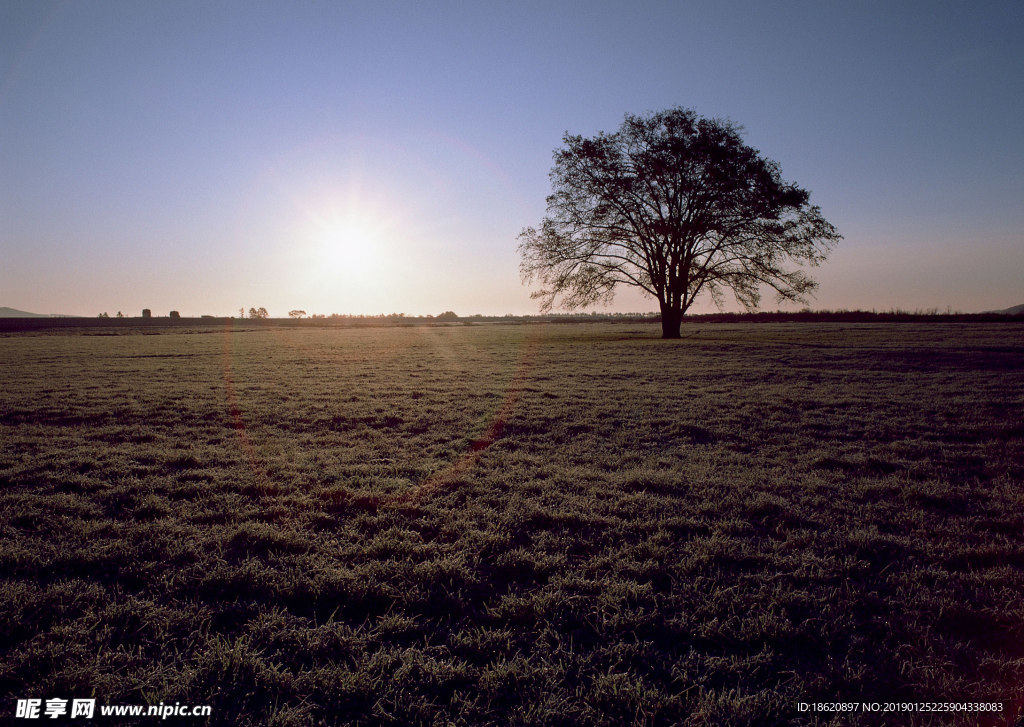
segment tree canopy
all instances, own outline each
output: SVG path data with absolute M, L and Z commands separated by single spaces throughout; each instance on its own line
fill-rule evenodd
M 532 294 L 546 311 L 557 305 L 570 309 L 610 300 L 619 284 L 639 287 L 657 299 L 662 313 L 663 338 L 679 338 L 681 318 L 700 295 L 707 294 L 720 306 L 729 290 L 746 309 L 757 309 L 763 288 L 771 288 L 780 300 L 803 301 L 817 284 L 799 265 L 818 266 L 841 237 L 809 201 L 810 193 L 781 179 L 779 166 L 743 142 L 738 128 L 728 121 L 700 117 L 693 110 L 674 108 L 643 116 L 627 115 L 619 131 L 588 138 L 566 133 L 563 148 L 555 150 L 547 212 L 539 228 L 528 227 L 519 234 L 523 281 L 541 284 Z

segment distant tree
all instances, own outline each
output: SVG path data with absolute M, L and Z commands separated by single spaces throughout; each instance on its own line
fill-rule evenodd
M 142 316 L 145 320 L 152 317 L 151 309 L 146 308 L 142 310 Z
M 108 318 L 110 317 L 108 313 L 107 312 L 103 312 L 98 315 L 99 318 Z
M 290 318 L 296 319 L 300 319 L 307 315 L 304 310 L 293 310 L 288 313 Z
M 265 319 L 269 317 L 267 309 L 265 307 L 255 308 L 250 307 L 249 312 L 249 319 Z
M 169 317 L 173 319 L 177 319 L 181 317 L 179 311 L 173 310 L 169 312 Z
M 689 109 L 674 108 L 642 116 L 627 115 L 618 132 L 587 138 L 566 133 L 563 148 L 555 150 L 551 178 L 553 191 L 547 198 L 547 213 L 538 229 L 526 227 L 519 236 L 523 281 L 541 283 L 532 295 L 547 313 L 556 303 L 570 310 L 611 299 L 618 285 L 636 286 L 657 299 L 661 310 L 663 338 L 679 338 L 682 317 L 701 293 L 707 293 L 720 306 L 728 289 L 748 311 L 758 308 L 762 286 L 773 289 L 780 300 L 801 301 L 817 284 L 803 271 L 789 267 L 789 263 L 818 265 L 841 237 L 809 201 L 809 192 L 781 179 L 778 165 L 743 143 L 738 128 L 725 121 L 702 118 Z
M 122 312 L 120 311 L 118 311 L 116 315 L 117 318 L 123 318 L 124 316 Z
M 437 320 L 448 321 L 458 320 L 458 315 L 454 312 L 450 310 L 443 312 L 437 316 Z

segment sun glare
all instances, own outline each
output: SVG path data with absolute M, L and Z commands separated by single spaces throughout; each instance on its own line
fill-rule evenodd
M 365 221 L 349 216 L 326 221 L 318 235 L 316 255 L 319 263 L 325 267 L 325 272 L 349 274 L 355 276 L 365 275 L 373 272 L 379 266 L 382 242 L 379 232 Z
M 352 285 L 373 276 L 388 266 L 388 258 L 394 254 L 392 242 L 396 233 L 394 217 L 386 213 L 381 205 L 363 195 L 341 195 L 324 203 L 311 205 L 306 222 L 306 265 L 315 277 L 326 280 L 344 281 Z
M 389 196 L 371 193 L 357 186 L 338 188 L 304 196 L 303 215 L 294 228 L 292 255 L 289 264 L 293 274 L 295 294 L 303 299 L 303 307 L 343 313 L 372 313 L 387 312 L 400 303 L 402 293 L 409 291 L 401 272 L 407 268 L 403 254 L 407 237 L 403 232 L 404 217 L 400 206 L 394 204 Z

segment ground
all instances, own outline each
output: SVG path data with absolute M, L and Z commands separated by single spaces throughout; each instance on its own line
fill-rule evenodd
M 223 327 L 39 331 L 0 336 L 0 688 L 9 717 L 19 698 L 95 697 L 100 704 L 209 704 L 212 724 L 407 724 L 530 725 L 1014 724 L 1024 689 L 1024 325 L 1000 323 L 820 323 L 684 324 L 682 341 L 661 341 L 658 324 L 465 325 L 374 328 L 287 328 L 234 320 Z M 816 705 L 839 702 L 856 713 L 822 712 Z

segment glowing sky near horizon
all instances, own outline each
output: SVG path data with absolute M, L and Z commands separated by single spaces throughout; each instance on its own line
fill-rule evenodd
M 230 315 L 255 305 L 279 317 L 296 308 L 319 313 L 532 313 L 537 308 L 519 279 L 516 235 L 542 218 L 552 154 L 565 131 L 587 135 L 617 129 L 624 116 L 678 105 L 743 125 L 746 141 L 780 164 L 784 177 L 803 186 L 845 238 L 817 275 L 816 308 L 989 310 L 1024 303 L 1024 9 L 1020 2 L 784 3 L 735 2 L 441 3 L 140 2 L 0 0 L 0 305 L 36 312 L 93 315 L 103 311 Z M 654 310 L 654 302 L 623 290 L 611 308 L 622 311 Z M 694 312 L 715 310 L 706 300 Z

